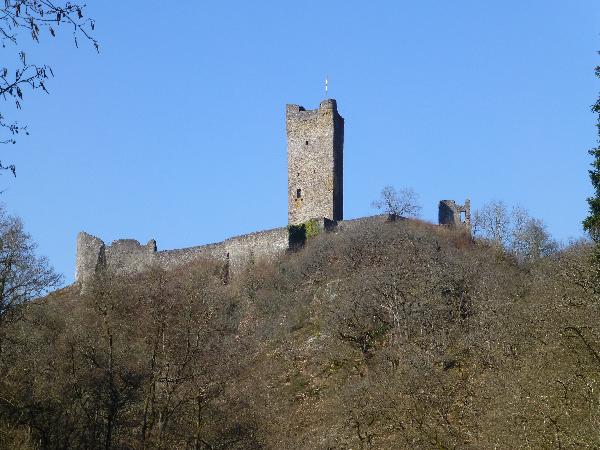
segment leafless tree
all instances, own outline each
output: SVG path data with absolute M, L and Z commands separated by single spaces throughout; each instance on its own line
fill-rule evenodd
M 473 230 L 474 235 L 488 240 L 503 248 L 517 257 L 520 261 L 531 262 L 556 252 L 560 246 L 549 234 L 546 226 L 542 220 L 531 217 L 527 210 L 517 206 L 510 209 L 501 201 L 490 201 L 474 213 Z
M 411 217 L 415 218 L 419 216 L 422 209 L 418 201 L 418 194 L 411 188 L 402 188 L 399 193 L 392 185 L 386 185 L 381 192 L 380 197 L 381 198 L 371 203 L 373 207 L 381 210 L 388 214 L 392 220 L 398 217 Z
M 508 210 L 504 202 L 493 200 L 483 205 L 482 208 L 475 211 L 473 221 L 473 235 L 482 237 L 491 241 L 500 246 L 506 246 L 508 242 L 510 233 L 510 218 Z
M 32 240 L 30 235 L 24 231 L 22 222 L 19 218 L 8 216 L 4 210 L 0 208 L 0 333 L 5 322 L 16 317 L 18 306 L 35 298 L 60 285 L 62 277 L 53 270 L 46 259 L 35 255 L 36 245 Z
M 540 219 L 530 217 L 527 211 L 521 208 L 514 208 L 512 216 L 512 228 L 510 244 L 510 249 L 520 260 L 531 262 L 554 253 L 559 249 L 558 244 L 550 235 L 544 222 Z

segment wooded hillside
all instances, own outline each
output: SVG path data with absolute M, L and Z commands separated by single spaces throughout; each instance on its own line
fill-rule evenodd
M 462 233 L 418 222 L 402 220 L 314 237 L 302 250 L 286 255 L 274 265 L 257 261 L 243 275 L 224 283 L 222 267 L 206 262 L 172 272 L 154 271 L 133 278 L 102 277 L 82 292 L 73 286 L 24 306 L 22 318 L 3 330 L 0 358 L 0 448 L 101 448 L 228 449 L 513 448 L 597 448 L 600 444 L 600 308 L 588 262 L 591 249 L 587 243 L 575 243 L 559 253 L 529 263 L 520 262 L 486 241 L 475 241 Z

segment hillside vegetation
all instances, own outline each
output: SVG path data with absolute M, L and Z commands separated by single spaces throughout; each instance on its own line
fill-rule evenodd
M 13 448 L 314 449 L 438 449 L 595 448 L 600 447 L 600 309 L 588 265 L 590 249 L 584 242 L 532 263 L 522 264 L 499 249 L 458 232 L 414 221 L 394 221 L 311 238 L 304 248 L 273 263 L 255 262 L 246 272 L 225 284 L 222 267 L 204 261 L 172 273 L 155 270 L 136 277 L 120 278 L 106 274 L 82 292 L 72 286 L 26 306 L 22 318 L 6 330 L 0 365 L 0 448 Z

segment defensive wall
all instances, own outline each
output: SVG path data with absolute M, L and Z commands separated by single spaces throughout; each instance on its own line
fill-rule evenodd
M 226 270 L 227 277 L 239 274 L 252 261 L 273 260 L 282 254 L 292 246 L 289 226 L 269 230 L 256 232 L 230 238 L 221 242 L 180 249 L 158 251 L 156 242 L 153 238 L 144 245 L 133 239 L 123 239 L 114 241 L 108 246 L 99 238 L 83 232 L 78 233 L 75 281 L 81 284 L 100 271 L 107 270 L 117 274 L 126 274 L 139 273 L 154 267 L 170 270 L 195 262 L 206 260 L 222 262 Z M 325 218 L 318 220 L 312 220 L 320 232 L 342 232 L 389 220 L 389 215 L 383 214 L 347 220 L 332 221 Z M 440 225 L 456 227 L 463 226 L 469 228 L 468 215 L 461 220 L 460 210 L 464 208 L 452 201 L 445 200 L 440 202 Z M 449 204 L 452 214 L 446 214 Z M 464 203 L 469 204 L 468 200 Z
M 217 243 L 175 250 L 158 251 L 156 241 L 151 239 L 145 246 L 133 239 L 117 240 L 108 245 L 95 236 L 82 232 L 77 236 L 76 282 L 82 283 L 100 271 L 107 270 L 118 274 L 142 272 L 153 266 L 169 270 L 192 262 L 204 259 L 222 262 L 226 270 L 226 277 L 240 273 L 252 259 L 273 259 L 289 248 L 295 249 L 302 246 L 306 240 L 321 230 L 325 231 L 350 229 L 366 222 L 382 221 L 390 218 L 386 215 L 343 221 L 343 166 L 344 120 L 339 113 L 335 99 L 324 99 L 318 108 L 310 111 L 299 105 L 286 105 L 286 121 L 288 164 L 288 226 L 230 238 Z M 470 203 L 468 199 L 463 206 L 451 200 L 442 200 L 439 205 L 439 224 L 456 227 L 463 226 L 470 230 Z
M 82 283 L 101 270 L 108 270 L 117 274 L 140 273 L 154 266 L 169 270 L 182 266 L 194 261 L 205 260 L 221 261 L 225 266 L 229 274 L 234 275 L 240 272 L 251 260 L 266 259 L 271 259 L 284 252 L 288 247 L 288 231 L 285 227 L 233 237 L 217 243 L 181 249 L 157 251 L 156 241 L 152 239 L 145 245 L 133 239 L 124 239 L 115 241 L 107 246 L 101 239 L 84 232 L 79 232 L 77 239 L 77 249 L 75 282 Z

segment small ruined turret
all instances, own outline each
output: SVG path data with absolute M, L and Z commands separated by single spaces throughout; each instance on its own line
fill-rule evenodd
M 439 216 L 438 214 L 439 224 L 454 228 L 463 227 L 471 233 L 470 199 L 466 199 L 464 205 L 459 205 L 453 200 L 441 200 L 439 204 Z

